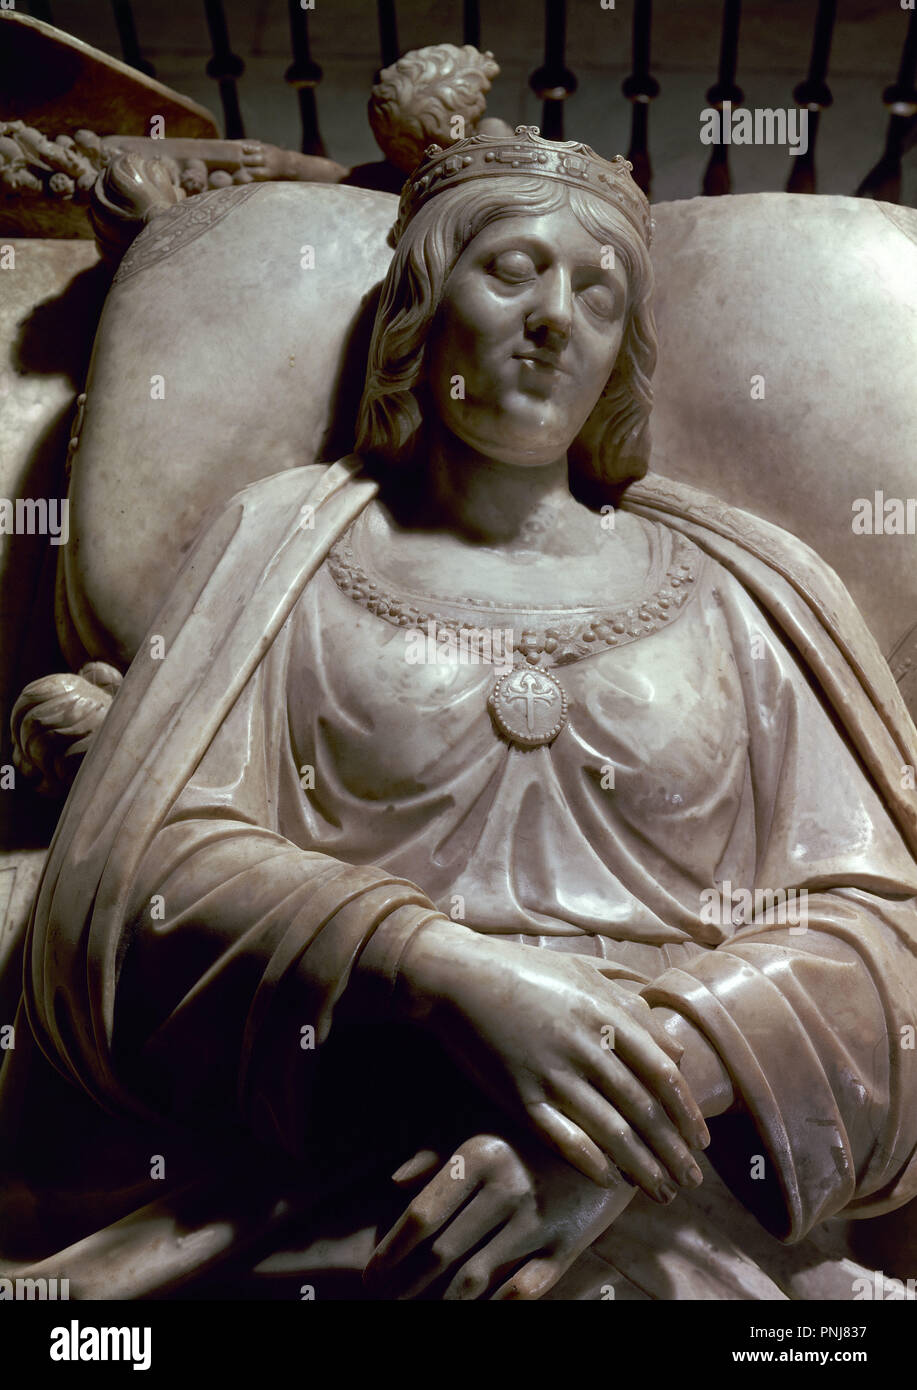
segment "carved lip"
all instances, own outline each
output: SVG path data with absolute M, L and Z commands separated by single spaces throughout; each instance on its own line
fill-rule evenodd
M 567 368 L 561 365 L 559 357 L 555 354 L 545 350 L 537 349 L 512 354 L 515 359 L 532 363 L 537 368 L 554 371 L 567 375 L 571 374 Z

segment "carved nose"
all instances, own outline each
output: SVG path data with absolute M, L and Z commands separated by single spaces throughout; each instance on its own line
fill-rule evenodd
M 560 269 L 543 276 L 539 302 L 526 317 L 526 326 L 531 334 L 545 334 L 565 341 L 569 338 L 572 328 L 572 291 L 568 277 Z

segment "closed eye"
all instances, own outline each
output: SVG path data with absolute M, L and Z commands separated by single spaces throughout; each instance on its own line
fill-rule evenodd
M 518 249 L 511 249 L 499 253 L 491 262 L 488 268 L 489 273 L 508 284 L 521 284 L 533 278 L 536 273 L 536 267 L 530 256 Z
M 609 319 L 616 317 L 616 296 L 609 288 L 600 284 L 593 284 L 581 292 L 580 299 L 590 311 L 598 317 Z

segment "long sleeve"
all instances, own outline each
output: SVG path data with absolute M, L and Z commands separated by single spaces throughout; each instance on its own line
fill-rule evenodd
M 116 998 L 115 1054 L 129 1083 L 153 1097 L 161 1114 L 198 1120 L 240 1118 L 258 1137 L 295 1154 L 301 1151 L 308 1138 L 308 1098 L 318 1053 L 362 951 L 377 931 L 386 934 L 389 955 L 436 910 L 416 885 L 369 866 L 354 866 L 295 845 L 280 832 L 286 799 L 302 794 L 289 742 L 286 693 L 289 623 L 246 687 L 148 849 L 135 880 L 129 915 L 131 926 Z
M 723 602 L 745 691 L 749 733 L 747 775 L 754 793 L 757 836 L 755 872 L 746 883 L 720 876 L 716 884 L 730 938 L 683 969 L 668 970 L 642 992 L 651 1004 L 680 1012 L 713 1045 L 729 1072 L 740 1105 L 712 1122 L 710 1156 L 731 1187 L 773 1233 L 792 1242 L 825 1217 L 879 1214 L 917 1193 L 917 1053 L 913 1039 L 917 1011 L 917 882 L 913 862 L 866 774 L 808 683 L 798 662 L 742 589 L 724 583 Z

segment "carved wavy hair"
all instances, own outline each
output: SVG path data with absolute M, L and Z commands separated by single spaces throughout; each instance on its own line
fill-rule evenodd
M 469 135 L 486 109 L 486 94 L 500 69 L 490 52 L 480 52 L 470 44 L 460 48 L 450 44 L 440 44 L 409 52 L 391 66 L 382 70 L 378 84 L 373 87 L 369 104 L 369 121 L 378 144 L 387 158 L 407 174 L 420 162 L 427 146 L 435 142 L 447 147 L 456 137 L 451 125 L 454 115 L 462 116 Z
M 449 275 L 466 247 L 487 225 L 508 216 L 549 214 L 567 204 L 579 222 L 600 244 L 614 246 L 616 261 L 625 269 L 629 290 L 626 327 L 618 357 L 607 385 L 568 453 L 572 471 L 588 493 L 617 491 L 644 474 L 649 464 L 652 379 L 658 350 L 652 303 L 654 275 L 645 242 L 628 220 L 601 197 L 555 182 L 520 176 L 509 187 L 505 177 L 457 187 L 435 196 L 408 224 L 397 248 L 381 292 L 369 354 L 366 379 L 358 417 L 356 450 L 392 468 L 421 464 L 424 447 L 424 416 L 432 407 L 425 383 L 425 354 L 428 335 Z

